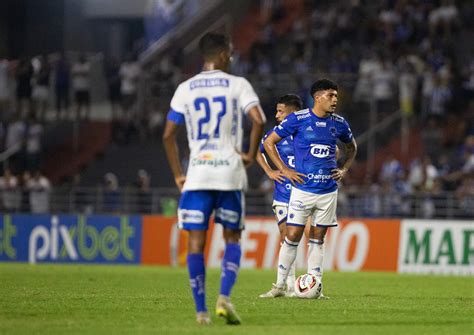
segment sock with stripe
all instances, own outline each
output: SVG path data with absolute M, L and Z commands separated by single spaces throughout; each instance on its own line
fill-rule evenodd
M 307 272 L 316 276 L 322 279 L 323 272 L 323 268 L 324 246 L 324 240 L 321 241 L 316 239 L 309 239 L 308 258 L 308 265 Z
M 241 249 L 240 244 L 229 243 L 226 246 L 222 262 L 221 283 L 220 294 L 229 297 L 232 289 L 235 284 L 240 265 L 241 253 Z
M 190 280 L 191 289 L 195 303 L 197 312 L 207 312 L 206 304 L 205 299 L 205 271 L 204 258 L 203 254 L 199 253 L 200 254 L 188 254 L 187 259 L 187 263 Z
M 289 240 L 286 238 L 280 249 L 278 262 L 277 283 L 276 282 L 277 287 L 283 287 L 285 284 L 289 273 L 292 266 L 295 261 L 297 253 L 297 249 L 299 242 L 294 242 Z

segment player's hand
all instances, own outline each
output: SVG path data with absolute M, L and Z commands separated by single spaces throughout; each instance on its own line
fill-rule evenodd
M 278 170 L 271 170 L 271 171 L 267 173 L 268 177 L 272 180 L 273 180 L 281 184 L 282 183 L 284 182 L 284 177 L 282 173 Z
M 247 153 L 240 153 L 241 155 L 241 157 L 245 167 L 247 168 L 252 165 L 254 161 L 254 157 L 251 156 Z
M 293 185 L 297 184 L 295 183 L 302 184 L 304 183 L 303 177 L 304 179 L 306 176 L 305 174 L 294 171 L 296 170 L 289 169 L 285 169 L 280 172 L 284 175 L 282 176 L 284 176 L 290 180 Z
M 175 182 L 180 192 L 182 192 L 183 187 L 186 180 L 186 176 L 182 175 L 175 177 Z
M 345 175 L 347 171 L 345 168 L 340 168 L 342 169 L 336 168 L 331 171 L 332 173 L 331 177 L 336 181 L 338 181 L 342 180 Z

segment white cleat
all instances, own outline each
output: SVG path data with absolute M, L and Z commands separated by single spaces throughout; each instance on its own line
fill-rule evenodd
M 285 284 L 283 287 L 279 287 L 275 284 L 272 284 L 272 289 L 269 291 L 258 296 L 261 298 L 275 298 L 279 297 L 286 296 L 287 290 Z

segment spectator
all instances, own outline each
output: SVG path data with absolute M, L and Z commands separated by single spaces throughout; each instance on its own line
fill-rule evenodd
M 104 211 L 111 213 L 117 213 L 120 208 L 120 196 L 121 198 L 119 187 L 118 180 L 115 174 L 110 172 L 104 175 L 104 184 L 103 201 Z
M 31 175 L 33 176 L 26 181 L 26 187 L 29 192 L 29 200 L 31 213 L 37 214 L 48 213 L 50 210 L 50 198 L 51 186 L 49 181 L 40 171 L 36 171 Z
M 46 56 L 41 56 L 38 60 L 39 67 L 35 70 L 34 79 L 34 84 L 32 94 L 33 103 L 34 107 L 34 111 L 37 115 L 39 120 L 45 121 L 46 112 L 48 106 L 50 87 L 50 67 L 48 62 Z
M 10 104 L 10 93 L 9 72 L 10 64 L 8 60 L 0 57 L 0 119 L 5 119 L 6 113 L 9 112 Z
M 107 62 L 105 75 L 106 77 L 108 88 L 108 93 L 111 110 L 112 120 L 115 120 L 119 115 L 121 97 L 120 88 L 121 84 L 120 81 L 120 77 L 119 73 L 120 67 L 116 59 L 113 59 Z
M 446 114 L 447 109 L 451 101 L 452 95 L 451 91 L 446 82 L 441 80 L 440 76 L 435 76 L 434 82 L 434 86 L 431 94 L 430 103 L 430 115 L 437 117 L 439 120 L 443 120 Z
M 377 105 L 377 111 L 379 115 L 383 117 L 391 112 L 396 111 L 392 108 L 395 79 L 396 78 L 391 63 L 387 60 L 382 61 L 382 66 L 380 70 L 374 72 L 372 76 L 373 84 L 373 95 Z
M 69 106 L 70 74 L 70 69 L 69 64 L 67 60 L 64 55 L 61 55 L 55 66 L 55 85 L 56 103 L 57 115 L 56 120 L 62 118 L 62 111 L 64 107 L 66 117 L 67 115 Z
M 90 120 L 90 78 L 91 66 L 84 55 L 80 55 L 77 63 L 74 63 L 71 70 L 72 80 L 72 84 L 74 92 L 75 97 L 76 109 L 76 118 L 77 120 L 81 119 L 81 113 L 83 108 L 85 111 L 83 119 Z
M 37 120 L 36 116 L 33 112 L 30 117 L 26 135 L 26 164 L 27 170 L 31 173 L 40 169 L 40 161 L 42 145 L 43 125 Z
M 149 174 L 144 169 L 140 169 L 137 174 L 137 179 L 134 185 L 136 190 L 136 205 L 138 213 L 151 213 L 152 209 L 152 201 L 151 182 L 151 178 Z
M 25 139 L 26 133 L 26 126 L 25 122 L 18 117 L 19 116 L 15 114 L 13 118 L 7 127 L 5 145 L 5 149 L 10 151 L 11 155 L 9 159 L 9 163 L 14 174 L 15 173 L 21 173 L 25 167 L 24 160 L 24 156 L 23 147 Z
M 122 63 L 120 67 L 119 73 L 121 80 L 121 85 L 120 89 L 122 100 L 122 106 L 125 116 L 132 117 L 132 112 L 136 102 L 137 96 L 138 84 L 139 76 L 141 71 L 139 65 L 136 61 L 133 56 L 128 56 L 125 62 Z
M 32 103 L 31 99 L 32 95 L 32 85 L 31 87 L 33 72 L 33 68 L 30 60 L 26 59 L 21 59 L 16 70 L 16 80 L 17 84 L 16 88 L 17 106 L 19 115 L 23 117 L 25 115 L 31 112 L 32 107 Z
M 6 168 L 4 172 L 4 175 L 0 177 L 0 190 L 2 198 L 2 206 L 4 211 L 8 213 L 13 213 L 18 212 L 20 208 L 21 194 L 17 177 L 13 175 L 10 169 Z
M 417 90 L 417 79 L 414 73 L 414 68 L 408 63 L 403 65 L 401 73 L 398 80 L 399 88 L 399 99 L 400 109 L 405 117 L 413 117 L 414 111 L 414 107 L 415 97 Z

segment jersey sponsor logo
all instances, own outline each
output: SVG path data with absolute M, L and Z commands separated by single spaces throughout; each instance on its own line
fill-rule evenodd
M 296 211 L 301 211 L 305 210 L 305 206 L 302 201 L 298 200 L 294 200 L 290 203 L 290 207 Z
M 319 174 L 315 174 L 311 173 L 307 174 L 307 176 L 308 180 L 312 180 L 313 182 L 320 183 L 327 183 L 332 178 L 331 175 L 327 174 L 323 174 L 319 172 L 322 170 L 318 171 Z
M 316 127 L 326 127 L 326 122 L 324 121 L 318 121 L 315 123 Z
M 330 147 L 329 145 L 315 144 L 311 144 L 311 146 L 310 153 L 315 157 L 320 158 L 324 158 L 329 156 L 330 151 Z
M 309 113 L 308 110 L 309 109 L 305 109 L 303 110 L 297 111 L 292 114 L 296 115 L 300 115 Z
M 190 82 L 190 89 L 192 90 L 196 88 L 218 87 L 229 87 L 229 81 L 228 79 L 220 78 L 214 78 L 210 79 L 202 79 L 194 80 Z
M 297 120 L 305 119 L 310 117 L 310 115 L 308 112 L 307 114 L 299 115 L 297 116 Z
M 230 166 L 230 164 L 229 160 L 225 159 L 215 159 L 211 153 L 203 153 L 197 158 L 193 158 L 191 161 L 191 166 L 209 166 L 213 167 L 226 166 Z
M 238 212 L 222 208 L 218 208 L 216 212 L 216 217 L 225 222 L 236 223 L 239 221 L 239 214 Z
M 200 224 L 204 223 L 204 214 L 202 211 L 198 210 L 194 210 L 180 209 L 178 212 L 179 220 L 182 222 L 189 223 Z

